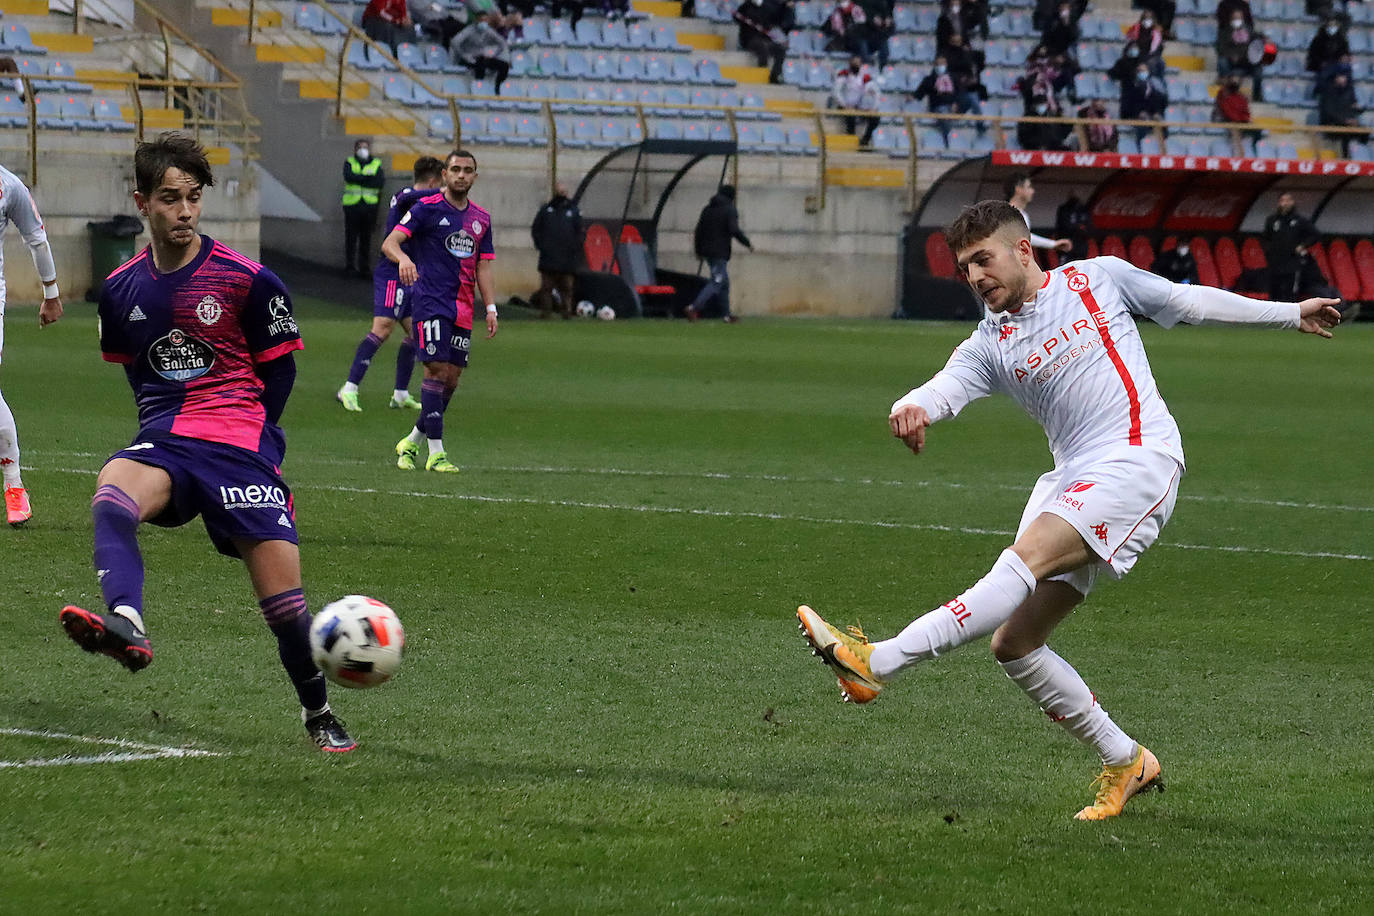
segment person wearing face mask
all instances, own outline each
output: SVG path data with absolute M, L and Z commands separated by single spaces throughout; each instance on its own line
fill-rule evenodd
M 1157 24 L 1152 13 L 1147 11 L 1142 13 L 1138 21 L 1129 28 L 1126 34 L 1127 43 L 1138 47 L 1138 58 L 1149 65 L 1151 75 L 1164 78 L 1164 63 L 1163 59 L 1164 39 L 1163 29 Z
M 1224 79 L 1231 74 L 1250 75 L 1252 83 L 1252 99 L 1256 102 L 1263 101 L 1262 84 L 1263 65 L 1258 63 L 1252 63 L 1248 57 L 1248 49 L 1252 40 L 1259 37 L 1252 26 L 1247 26 L 1245 16 L 1238 10 L 1231 14 L 1230 19 L 1219 29 L 1215 46 L 1217 57 L 1218 76 Z
M 1076 48 L 1080 35 L 1079 29 L 1072 17 L 1071 5 L 1067 2 L 1060 2 L 1055 18 L 1043 31 L 1041 42 L 1050 55 L 1065 55 L 1077 58 Z
M 1320 124 L 1343 127 L 1356 127 L 1360 125 L 1360 117 L 1363 111 L 1357 100 L 1354 88 L 1347 74 L 1339 72 L 1318 90 L 1318 119 Z M 1332 133 L 1327 135 L 1329 141 L 1339 145 L 1342 157 L 1349 158 L 1349 146 L 1352 141 L 1367 142 L 1369 134 Z
M 944 56 L 937 56 L 931 72 L 926 75 L 913 94 L 916 100 L 926 99 L 929 111 L 936 113 L 947 113 L 956 111 L 962 113 L 981 114 L 981 98 L 986 98 L 986 89 L 980 83 L 970 87 L 963 75 L 950 72 Z M 951 121 L 943 119 L 937 122 L 937 127 L 946 137 L 952 125 Z M 980 123 L 979 130 L 983 129 Z
M 1118 145 L 1118 135 L 1116 126 L 1106 122 L 1111 116 L 1105 98 L 1094 98 L 1078 110 L 1078 118 L 1086 123 L 1084 129 L 1086 141 L 1086 152 L 1116 152 Z
M 869 49 L 867 45 L 866 16 L 863 8 L 853 0 L 840 0 L 831 10 L 822 28 L 822 32 L 828 36 L 827 50 L 842 51 L 858 56 L 863 60 L 869 59 Z
M 1196 261 L 1190 250 L 1187 240 L 1182 240 L 1174 247 L 1160 251 L 1152 263 L 1150 271 L 1175 283 L 1195 285 L 1199 282 Z
M 787 32 L 795 26 L 794 6 L 791 0 L 745 0 L 732 15 L 738 26 L 738 40 L 740 48 L 752 54 L 758 66 L 769 67 L 769 83 L 780 84 L 782 70 L 788 48 Z
M 1151 76 L 1148 66 L 1143 62 L 1137 64 L 1134 78 L 1128 82 L 1123 83 L 1120 102 L 1120 117 L 1124 120 L 1158 121 L 1163 119 L 1163 114 L 1168 105 L 1168 96 L 1162 82 Z M 1143 139 L 1151 130 L 1145 126 L 1135 127 L 1137 140 Z
M 1250 3 L 1246 0 L 1219 0 L 1216 9 L 1216 21 L 1218 32 L 1230 27 L 1233 19 L 1239 17 L 1244 27 L 1253 30 L 1254 26 L 1253 16 Z
M 1338 19 L 1332 17 L 1327 19 L 1312 40 L 1307 51 L 1306 70 L 1311 73 L 1318 74 L 1351 52 L 1346 32 Z
M 1154 20 L 1162 30 L 1166 39 L 1173 39 L 1172 25 L 1176 14 L 1176 0 L 1138 0 L 1134 5 L 1139 8 L 1147 11 L 1153 15 Z
M 385 183 L 385 175 L 380 159 L 372 157 L 369 140 L 360 139 L 355 142 L 354 152 L 344 163 L 342 205 L 344 221 L 345 274 L 370 276 L 369 262 L 372 256 L 371 243 L 379 206 L 381 191 Z
M 834 108 L 876 112 L 880 104 L 881 96 L 878 84 L 859 56 L 855 53 L 850 59 L 848 66 L 838 72 L 832 91 L 831 104 Z M 865 130 L 860 142 L 860 147 L 868 147 L 879 122 L 878 116 L 843 115 L 846 134 L 857 134 L 860 121 L 864 122 Z
M 1131 43 L 1124 46 L 1120 56 L 1107 71 L 1107 76 L 1113 81 L 1119 84 L 1123 84 L 1133 80 L 1137 64 L 1140 60 L 1140 51 L 1138 45 Z

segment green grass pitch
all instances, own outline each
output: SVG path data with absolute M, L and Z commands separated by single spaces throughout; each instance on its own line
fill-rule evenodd
M 969 327 L 940 324 L 763 320 L 740 323 L 508 321 L 495 342 L 479 341 L 449 417 L 447 441 L 461 476 L 396 471 L 391 449 L 415 415 L 386 409 L 395 342 L 383 348 L 363 386 L 364 414 L 346 415 L 332 399 L 367 323 L 362 311 L 300 302 L 307 348 L 285 420 L 310 606 L 356 591 L 390 602 L 407 626 L 409 655 L 394 683 L 331 697 L 362 747 L 338 759 L 312 750 L 240 565 L 213 554 L 200 526 L 143 532 L 154 665 L 136 676 L 70 645 L 56 623 L 62 603 L 99 604 L 90 561 L 89 500 L 97 468 L 134 433 L 132 401 L 119 368 L 99 361 L 91 306 L 42 333 L 12 309 L 1 382 L 18 418 L 35 521 L 0 533 L 5 659 L 0 686 L 0 727 L 213 751 L 217 756 L 38 767 L 9 764 L 122 749 L 7 733 L 0 745 L 0 913 L 150 912 L 691 913 L 1367 913 L 1374 897 L 1371 557 L 1374 553 L 1374 327 L 1342 327 L 1335 342 L 1279 332 L 1142 327 L 1160 385 L 1182 427 L 1190 468 L 1172 524 L 1125 582 L 1102 586 L 1054 638 L 1117 720 L 1159 754 L 1169 786 L 1101 825 L 1069 819 L 1089 799 L 1095 759 L 1038 713 L 978 644 L 908 674 L 870 708 L 848 707 L 797 634 L 792 613 L 801 601 L 883 638 L 976 580 L 1007 542 L 1033 480 L 1050 465 L 1041 431 L 1006 399 L 990 399 L 932 430 L 927 454 L 915 459 L 886 433 L 888 404 L 937 369 Z

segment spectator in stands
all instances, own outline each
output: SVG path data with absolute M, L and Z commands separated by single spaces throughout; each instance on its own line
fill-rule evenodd
M 1124 45 L 1120 56 L 1107 71 L 1107 76 L 1114 81 L 1123 85 L 1134 79 L 1136 65 L 1140 59 L 1140 50 L 1138 45 L 1131 43 Z
M 372 156 L 368 139 L 359 139 L 355 142 L 354 153 L 343 164 L 343 191 L 341 201 L 344 219 L 345 275 L 370 276 L 370 262 L 374 255 L 371 247 L 372 233 L 376 223 L 382 189 L 385 183 L 385 174 L 380 160 Z
M 958 35 L 962 37 L 964 46 L 968 46 L 971 35 L 966 23 L 967 15 L 960 0 L 945 0 L 936 23 L 936 47 L 937 53 L 943 53 L 950 43 L 951 36 Z
M 955 34 L 950 37 L 950 44 L 936 52 L 945 57 L 951 74 L 969 84 L 980 83 L 983 60 L 981 53 L 970 48 L 965 44 L 963 35 Z
M 1162 79 L 1164 75 L 1163 51 L 1164 47 L 1164 31 L 1156 22 L 1153 13 L 1147 10 L 1141 14 L 1139 20 L 1130 27 L 1126 34 L 1127 43 L 1132 44 L 1139 48 L 1138 59 L 1149 65 L 1151 75 Z
M 19 67 L 13 57 L 3 56 L 0 60 L 0 84 L 7 85 L 15 92 L 18 99 L 24 100 L 25 96 L 23 81 L 20 77 Z
M 429 0 L 409 0 L 408 7 L 411 17 L 423 36 L 439 43 L 447 49 L 453 38 L 464 27 L 465 19 L 461 20 L 442 3 Z
M 532 225 L 531 236 L 539 256 L 537 265 L 541 280 L 540 288 L 533 298 L 543 317 L 550 317 L 556 308 L 565 319 L 573 317 L 575 274 L 581 263 L 583 243 L 583 226 L 579 208 L 569 197 L 566 185 L 557 181 L 552 199 L 538 211 Z
M 1030 222 L 1027 210 L 1035 195 L 1035 187 L 1029 175 L 1023 172 L 1015 172 L 1008 176 L 1003 185 L 1004 196 L 1009 204 L 1020 211 L 1029 230 Z M 1051 239 L 1037 234 L 1032 231 L 1030 235 L 1030 241 L 1033 247 L 1044 249 L 1052 249 L 1062 252 L 1070 251 L 1074 245 L 1070 239 Z
M 550 13 L 553 18 L 562 18 L 564 10 L 568 10 L 570 26 L 575 29 L 577 23 L 583 15 L 584 9 L 584 0 L 551 0 Z M 694 15 L 694 5 L 691 13 L 687 12 L 684 5 L 684 15 Z
M 1194 284 L 1199 282 L 1197 264 L 1187 241 L 1183 239 L 1175 247 L 1165 250 L 1161 250 L 1150 267 L 1150 271 L 1175 283 Z
M 1318 123 L 1329 126 L 1360 127 L 1360 117 L 1363 112 L 1356 99 L 1355 89 L 1346 73 L 1338 72 L 1325 84 L 1318 88 Z M 1351 141 L 1367 142 L 1369 134 L 1330 133 L 1326 135 L 1331 142 L 1340 144 L 1342 156 L 1348 158 Z
M 1168 104 L 1168 96 L 1163 82 L 1151 74 L 1148 65 L 1143 62 L 1138 62 L 1133 80 L 1122 84 L 1120 104 L 1120 116 L 1123 120 L 1160 121 Z M 1143 139 L 1151 130 L 1145 126 L 1135 127 L 1137 140 Z
M 1319 237 L 1314 225 L 1295 210 L 1295 199 L 1291 193 L 1283 192 L 1278 197 L 1276 211 L 1266 219 L 1262 235 L 1270 277 L 1270 298 L 1277 301 L 1297 301 L 1288 298 L 1298 284 L 1298 272 L 1301 268 L 1300 257 Z
M 752 244 L 739 225 L 735 187 L 726 184 L 721 186 L 702 211 L 694 231 L 694 245 L 696 256 L 707 262 L 711 277 L 684 312 L 689 321 L 695 321 L 701 316 L 712 299 L 716 300 L 725 323 L 733 323 L 738 320 L 730 311 L 728 264 L 731 257 L 732 240 L 737 240 L 752 252 Z
M 1328 17 L 1312 40 L 1307 51 L 1306 70 L 1314 74 L 1319 74 L 1351 53 L 1346 32 L 1340 20 L 1334 17 Z
M 476 79 L 485 79 L 489 72 L 493 76 L 493 94 L 500 95 L 501 87 L 509 72 L 509 44 L 500 30 L 503 20 L 499 14 L 489 14 L 466 27 L 455 36 L 450 47 L 450 56 L 457 63 L 468 68 Z
M 1175 0 L 1137 0 L 1132 5 L 1153 14 L 1155 20 L 1163 31 L 1165 39 L 1170 39 L 1174 37 L 1172 28 L 1177 6 Z
M 1060 113 L 1060 96 L 1067 90 L 1072 97 L 1072 78 L 1077 69 L 1061 56 L 1051 56 L 1045 46 L 1041 43 L 1027 56 L 1025 73 L 1017 83 L 1026 107 L 1031 107 L 1033 96 L 1044 96 L 1049 98 L 1056 115 Z
M 1099 97 L 1092 100 L 1078 110 L 1077 117 L 1084 122 L 1084 132 L 1086 140 L 1086 152 L 1117 152 L 1118 138 L 1116 125 L 1106 122 L 1111 116 L 1105 99 Z
M 1216 95 L 1211 119 L 1213 122 L 1247 124 L 1251 122 L 1251 113 L 1248 100 L 1241 90 L 1240 79 L 1233 75 L 1220 81 L 1218 91 Z
M 1256 102 L 1263 102 L 1262 83 L 1263 66 L 1258 63 L 1251 63 L 1248 56 L 1248 49 L 1252 40 L 1257 37 L 1253 27 L 1245 25 L 1245 19 L 1239 11 L 1234 11 L 1224 28 L 1219 29 L 1216 44 L 1218 75 L 1223 78 L 1233 73 L 1250 75 L 1252 82 L 1252 99 Z
M 1034 28 L 1042 32 L 1056 19 L 1061 0 L 1037 0 L 1032 16 L 1032 24 Z M 1082 16 L 1087 6 L 1087 0 L 1070 0 L 1071 21 L 1076 24 Z
M 835 108 L 877 112 L 881 101 L 881 95 L 877 82 L 858 54 L 852 54 L 847 67 L 838 72 L 832 91 L 831 104 Z M 864 149 L 870 146 L 872 136 L 879 123 L 879 116 L 843 115 L 845 133 L 857 134 L 860 121 L 866 126 L 859 145 Z
M 1077 24 L 1072 17 L 1071 5 L 1067 0 L 1059 4 L 1056 16 L 1043 31 L 1041 42 L 1051 56 L 1058 55 L 1077 56 L 1076 47 L 1080 34 Z
M 987 98 L 986 88 L 979 82 L 969 87 L 966 75 L 950 73 L 944 56 L 937 56 L 931 72 L 926 75 L 913 94 L 916 100 L 927 100 L 928 110 L 935 113 L 946 113 L 955 112 L 982 115 L 981 101 Z M 947 136 L 951 127 L 951 121 L 941 119 L 936 125 L 943 135 Z M 978 127 L 979 133 L 986 129 L 980 121 Z
M 867 37 L 866 42 L 880 71 L 887 66 L 890 55 L 889 40 L 895 31 L 894 16 L 894 0 L 857 0 L 865 12 Z
M 822 27 L 822 32 L 830 38 L 825 49 L 833 51 L 843 51 L 860 57 L 862 61 L 868 61 L 870 53 L 867 43 L 866 16 L 862 7 L 854 0 L 839 0 Z
M 361 15 L 361 25 L 365 34 L 377 43 L 386 45 L 394 56 L 398 44 L 414 37 L 413 23 L 405 0 L 369 0 Z
M 1242 19 L 1242 26 L 1249 30 L 1254 31 L 1254 21 L 1250 3 L 1246 0 L 1220 0 L 1216 9 L 1216 18 L 1218 33 L 1233 27 L 1232 23 L 1237 18 Z
M 1089 256 L 1088 239 L 1092 228 L 1091 211 L 1083 201 L 1075 194 L 1071 194 L 1069 198 L 1057 208 L 1055 231 L 1060 238 L 1069 240 L 1072 246 L 1067 250 L 1065 260 L 1080 260 Z
M 1017 139 L 1022 149 L 1057 151 L 1067 149 L 1067 140 L 1071 130 L 1068 124 L 1032 122 L 1022 121 L 1017 125 Z M 1047 95 L 1037 89 L 1025 98 L 1023 116 L 1030 117 L 1060 117 L 1062 113 L 1053 95 Z
M 787 31 L 794 27 L 794 6 L 791 0 L 745 0 L 732 15 L 738 26 L 738 39 L 740 48 L 752 54 L 760 67 L 769 67 L 769 83 L 780 84 L 782 70 L 788 48 Z

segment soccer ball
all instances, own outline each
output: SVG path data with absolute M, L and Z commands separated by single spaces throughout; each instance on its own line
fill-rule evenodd
M 595 307 L 593 303 L 587 300 L 582 300 L 577 304 L 576 309 L 577 315 L 582 318 L 591 318 L 595 312 Z
M 362 595 L 349 595 L 328 604 L 314 618 L 310 631 L 310 645 L 314 663 L 334 683 L 347 688 L 365 688 L 378 686 L 391 678 L 401 664 L 405 642 L 404 632 L 400 620 L 392 609 L 380 601 Z
M 596 311 L 596 317 L 601 320 L 607 321 L 614 320 L 616 316 L 615 311 L 608 305 L 604 305 Z

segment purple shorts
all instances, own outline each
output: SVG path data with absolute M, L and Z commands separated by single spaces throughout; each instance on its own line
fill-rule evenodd
M 164 470 L 171 478 L 171 498 L 163 511 L 149 521 L 163 527 L 180 527 L 200 515 L 214 547 L 225 556 L 240 557 L 232 539 L 289 541 L 298 544 L 293 498 L 277 467 L 259 454 L 233 446 L 173 435 L 139 436 L 130 446 L 114 454 L 110 459 L 123 458 Z
M 399 321 L 411 317 L 411 287 L 402 285 L 395 277 L 388 277 L 378 270 L 373 273 L 374 299 L 374 317 L 381 317 Z
M 416 358 L 422 362 L 447 362 L 462 367 L 467 367 L 472 331 L 458 326 L 452 318 L 437 316 L 413 322 L 412 334 L 416 348 Z

